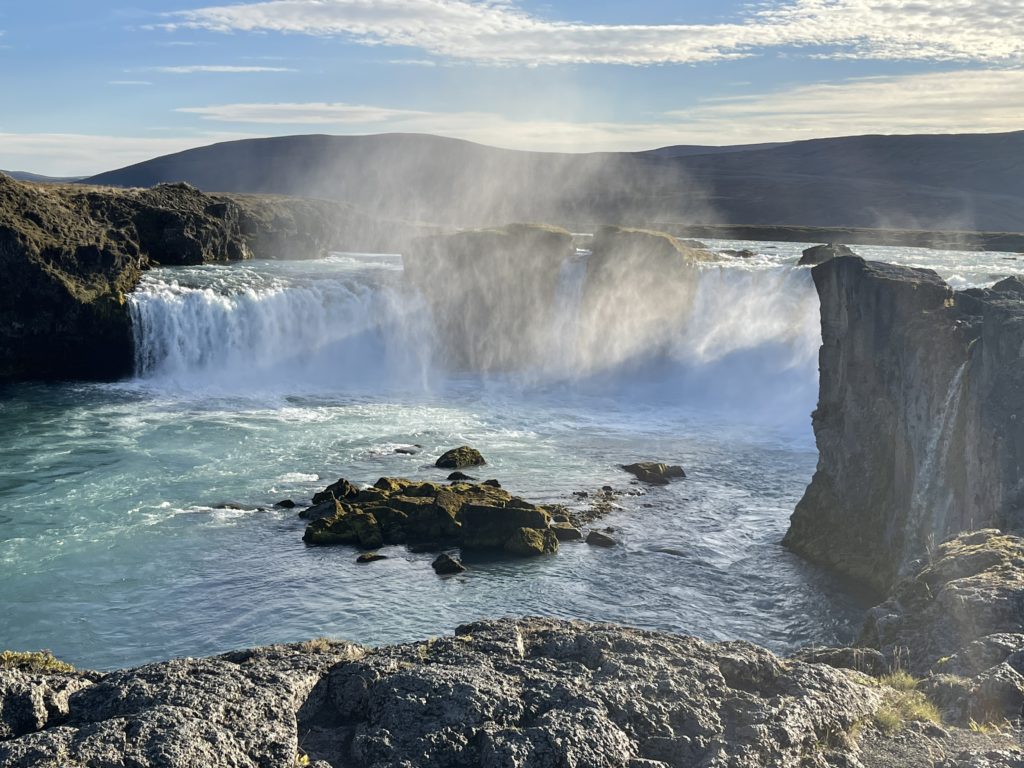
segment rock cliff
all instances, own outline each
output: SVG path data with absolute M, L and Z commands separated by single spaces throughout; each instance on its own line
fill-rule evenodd
M 416 239 L 403 257 L 409 282 L 419 289 L 427 302 L 447 366 L 475 371 L 499 371 L 520 369 L 543 362 L 548 354 L 561 266 L 574 255 L 572 236 L 566 230 L 538 225 L 514 224 L 499 228 L 471 230 Z
M 865 262 L 857 257 L 838 257 L 812 269 L 821 302 L 822 336 L 819 404 L 812 418 L 819 451 L 818 469 L 795 513 L 784 542 L 795 551 L 884 591 L 940 541 L 954 533 L 988 526 L 1016 532 L 1024 529 L 1024 486 L 1020 469 L 1024 454 L 1024 365 L 1024 283 L 1009 278 L 989 289 L 955 292 L 932 271 Z
M 129 373 L 132 360 L 131 330 L 125 300 L 147 267 L 259 258 L 313 258 L 329 250 L 399 250 L 418 229 L 410 225 L 378 221 L 343 204 L 312 200 L 206 195 L 185 184 L 162 185 L 149 189 L 118 190 L 70 185 L 41 185 L 18 182 L 0 174 L 0 268 L 5 278 L 0 284 L 0 380 L 65 378 L 80 379 L 114 378 Z

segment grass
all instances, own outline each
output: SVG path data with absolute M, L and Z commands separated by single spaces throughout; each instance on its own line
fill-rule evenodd
M 0 652 L 0 669 L 12 669 L 29 672 L 54 672 L 71 673 L 76 671 L 73 666 L 58 659 L 50 651 L 24 652 L 7 650 Z
M 971 732 L 987 735 L 1003 735 L 1007 728 L 1012 728 L 1012 724 L 1005 719 L 1000 723 L 989 721 L 978 722 L 973 718 L 968 721 L 968 727 Z
M 896 670 L 877 679 L 879 684 L 892 690 L 886 701 L 874 714 L 874 722 L 879 729 L 886 733 L 894 733 L 903 729 L 908 722 L 929 722 L 941 725 L 942 720 L 940 711 L 924 694 L 916 690 L 919 680 L 904 670 Z

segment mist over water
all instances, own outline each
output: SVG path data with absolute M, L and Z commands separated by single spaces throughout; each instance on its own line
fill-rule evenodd
M 754 259 L 697 265 L 686 275 L 685 306 L 657 302 L 650 292 L 620 287 L 614 311 L 587 311 L 587 252 L 570 254 L 555 272 L 550 311 L 540 312 L 528 346 L 502 338 L 484 338 L 473 361 L 518 360 L 520 365 L 451 365 L 458 358 L 434 323 L 430 300 L 409 286 L 398 255 L 339 254 L 317 262 L 274 262 L 153 270 L 130 299 L 136 338 L 138 377 L 115 385 L 8 386 L 0 401 L 0 562 L 6 577 L 0 584 L 0 647 L 50 649 L 76 663 L 103 668 L 327 634 L 368 643 L 406 641 L 450 631 L 458 623 L 486 616 L 536 614 L 614 621 L 719 639 L 745 638 L 782 651 L 801 644 L 849 639 L 863 605 L 830 578 L 779 547 L 789 517 L 817 462 L 808 417 L 816 402 L 817 300 L 808 270 L 794 267 L 799 245 L 763 243 Z M 602 487 L 634 488 L 617 464 L 645 458 L 680 462 L 688 479 L 628 497 L 604 521 L 624 545 L 611 551 L 567 543 L 557 556 L 532 560 L 480 559 L 463 576 L 439 580 L 428 567 L 431 557 L 388 546 L 388 560 L 358 567 L 352 548 L 305 548 L 295 512 L 270 508 L 280 498 L 302 501 L 340 476 L 369 483 L 386 474 L 441 481 L 446 474 L 430 466 L 441 451 L 466 442 L 481 449 L 490 463 L 478 473 L 533 501 L 585 505 L 572 492 Z M 942 253 L 904 249 L 859 249 L 886 260 L 937 267 L 943 275 L 977 285 L 998 278 L 1006 255 Z M 395 454 L 394 449 L 422 445 L 418 455 Z M 488 344 L 508 345 L 491 359 Z M 246 508 L 217 509 L 226 500 Z

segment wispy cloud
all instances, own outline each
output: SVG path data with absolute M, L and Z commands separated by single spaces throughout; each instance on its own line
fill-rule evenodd
M 637 150 L 678 143 L 718 144 L 749 143 L 868 133 L 994 132 L 1024 129 L 1024 70 L 972 70 L 962 72 L 858 79 L 796 87 L 785 90 L 733 98 L 707 100 L 686 111 L 670 112 L 651 122 L 585 122 L 511 119 L 491 112 L 431 112 L 339 103 L 248 103 L 184 108 L 177 110 L 217 122 L 284 127 L 305 126 L 369 133 L 387 131 L 436 133 L 517 149 L 577 151 Z
M 361 44 L 413 47 L 446 58 L 496 64 L 612 63 L 634 65 L 707 62 L 749 56 L 780 47 L 806 48 L 809 55 L 840 58 L 853 57 L 893 60 L 945 60 L 987 62 L 1017 62 L 1024 59 L 1024 19 L 1019 0 L 936 0 L 908 3 L 895 0 L 766 0 L 726 24 L 616 25 L 550 20 L 529 13 L 510 0 L 269 0 L 209 7 L 172 13 L 165 29 L 193 28 L 223 32 L 275 32 L 338 37 Z
M 166 138 L 76 134 L 68 133 L 0 133 L 0 167 L 30 170 L 39 173 L 57 176 L 87 175 L 128 165 L 158 156 L 220 141 L 254 137 L 251 133 L 209 132 L 183 137 Z
M 108 85 L 121 86 L 150 86 L 154 84 L 150 81 L 140 80 L 112 80 L 108 81 Z
M 185 65 L 183 66 L 167 66 L 153 67 L 150 71 L 172 74 L 219 73 L 243 74 L 248 73 L 274 73 L 295 72 L 299 71 L 291 68 L 279 67 L 256 66 L 214 65 Z

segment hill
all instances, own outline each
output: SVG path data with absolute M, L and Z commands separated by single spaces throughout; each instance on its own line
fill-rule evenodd
M 431 135 L 297 136 L 226 142 L 166 156 L 86 179 L 91 185 L 144 186 L 184 180 L 206 191 L 285 194 L 347 201 L 381 216 L 466 226 L 518 220 L 542 220 L 574 228 L 601 223 L 640 224 L 652 221 L 683 223 L 1024 231 L 1024 132 L 998 134 L 860 136 L 741 147 L 667 147 L 647 152 L 571 154 L 512 151 Z

